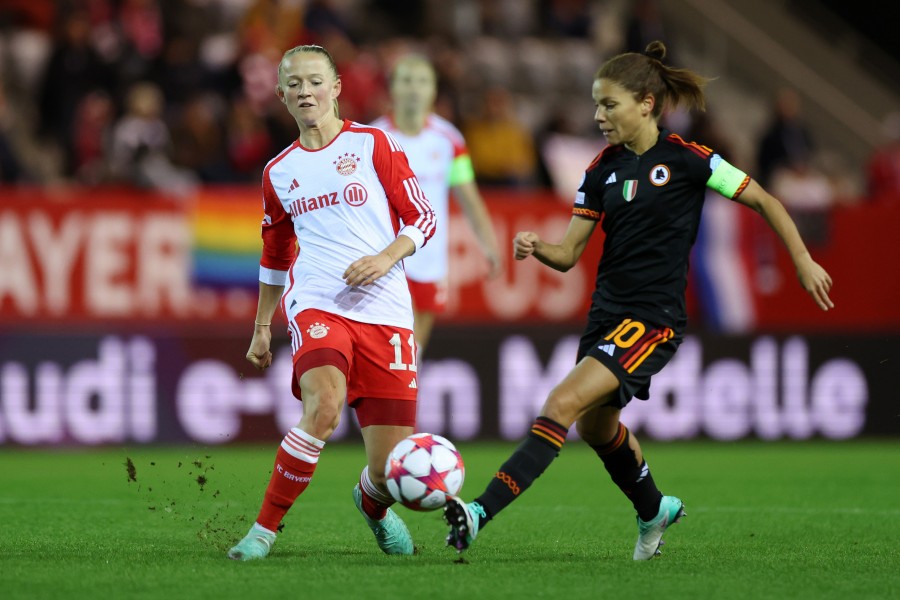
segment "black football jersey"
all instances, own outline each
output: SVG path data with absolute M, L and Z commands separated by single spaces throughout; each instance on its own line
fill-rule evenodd
M 686 141 L 665 130 L 661 130 L 658 142 L 640 157 L 622 145 L 607 146 L 587 169 L 574 203 L 573 215 L 600 221 L 606 235 L 592 300 L 592 307 L 616 313 L 631 312 L 659 324 L 681 329 L 686 323 L 685 294 L 691 248 L 696 239 L 708 181 L 719 158 L 710 148 Z

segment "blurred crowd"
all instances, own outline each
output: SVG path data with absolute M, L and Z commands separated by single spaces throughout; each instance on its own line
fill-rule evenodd
M 388 110 L 386 78 L 396 57 L 410 50 L 426 53 L 435 63 L 440 83 L 437 111 L 460 127 L 467 139 L 480 185 L 553 188 L 569 199 L 579 173 L 603 144 L 593 123 L 589 83 L 601 60 L 623 50 L 641 51 L 654 38 L 668 43 L 671 61 L 678 63 L 679 50 L 655 0 L 486 0 L 405 2 L 400 0 L 5 0 L 0 6 L 0 183 L 36 183 L 129 184 L 181 194 L 205 183 L 257 183 L 267 160 L 293 141 L 296 128 L 275 97 L 276 67 L 284 50 L 302 43 L 321 43 L 334 55 L 344 83 L 340 101 L 342 117 L 369 123 Z M 815 144 L 803 121 L 797 94 L 786 89 L 774 100 L 770 128 L 760 136 L 755 164 L 738 163 L 801 209 L 813 210 L 854 196 L 845 183 L 829 176 L 837 171 L 814 164 Z M 706 115 L 672 115 L 666 125 L 727 155 L 731 144 L 713 106 Z M 870 169 L 878 186 L 900 186 L 900 126 L 893 125 L 884 148 Z
M 336 59 L 344 83 L 340 103 L 342 117 L 368 123 L 388 110 L 386 76 L 394 59 L 405 50 L 424 51 L 433 59 L 441 76 L 439 111 L 466 130 L 484 184 L 536 185 L 537 155 L 533 142 L 534 123 L 526 123 L 516 114 L 511 93 L 503 86 L 474 82 L 466 71 L 467 47 L 460 39 L 515 36 L 533 25 L 509 23 L 502 2 L 464 3 L 474 10 L 474 22 L 462 8 L 438 2 L 291 0 L 6 0 L 0 8 L 0 182 L 132 184 L 179 194 L 205 183 L 258 182 L 265 162 L 292 141 L 297 129 L 275 98 L 276 67 L 284 50 L 301 43 L 323 44 Z M 579 39 L 592 48 L 590 1 L 533 2 L 532 23 L 540 23 L 540 36 Z M 497 144 L 511 140 L 519 152 L 497 155 Z

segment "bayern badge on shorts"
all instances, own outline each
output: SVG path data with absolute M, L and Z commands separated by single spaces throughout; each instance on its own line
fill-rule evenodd
M 319 339 L 325 337 L 329 331 L 329 327 L 324 324 L 316 322 L 311 325 L 307 330 L 307 334 L 314 339 Z

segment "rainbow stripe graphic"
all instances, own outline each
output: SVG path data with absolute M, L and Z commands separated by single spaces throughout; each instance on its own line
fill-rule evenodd
M 193 283 L 198 286 L 221 288 L 228 287 L 257 287 L 262 243 L 260 235 L 260 225 L 264 214 L 259 190 L 251 188 L 203 188 L 196 193 L 190 217 L 193 231 L 192 275 Z

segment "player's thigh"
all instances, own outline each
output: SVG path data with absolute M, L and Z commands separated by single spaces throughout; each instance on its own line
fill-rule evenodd
M 337 423 L 341 413 L 347 393 L 347 384 L 345 375 L 338 367 L 328 364 L 322 366 L 311 368 L 303 372 L 298 378 L 298 382 L 304 407 L 304 414 L 320 415 L 330 415 Z
M 435 313 L 417 309 L 414 309 L 414 330 L 418 346 L 424 346 L 427 342 L 434 325 L 436 317 Z
M 619 380 L 608 367 L 591 357 L 584 357 L 551 392 L 542 410 L 542 414 L 568 427 L 588 411 L 607 402 L 610 396 L 619 386 Z

